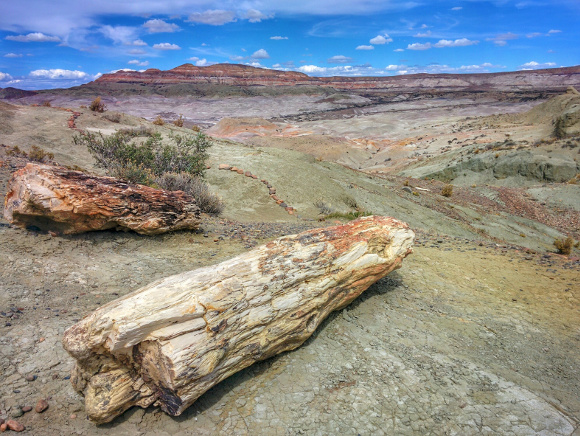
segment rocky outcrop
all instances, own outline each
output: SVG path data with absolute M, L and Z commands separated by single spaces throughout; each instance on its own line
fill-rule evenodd
M 318 86 L 335 88 L 340 90 L 353 89 L 375 89 L 389 91 L 408 92 L 433 90 L 442 91 L 499 91 L 564 90 L 569 86 L 580 86 L 580 66 L 542 70 L 479 74 L 421 74 L 394 76 L 360 77 L 311 77 L 302 73 L 259 68 L 235 64 L 220 64 L 204 67 L 197 67 L 190 64 L 185 64 L 165 72 L 157 69 L 149 69 L 143 72 L 131 71 L 121 71 L 103 75 L 96 80 L 94 84 L 117 83 L 146 84 L 154 85 L 188 83 L 241 86 Z
M 4 217 L 11 223 L 21 227 L 38 229 L 63 234 L 74 234 L 90 231 L 110 229 L 131 230 L 141 234 L 156 234 L 183 229 L 197 229 L 200 223 L 200 210 L 193 198 L 181 191 L 173 192 L 155 189 L 146 186 L 130 184 L 114 178 L 91 176 L 79 171 L 74 171 L 61 167 L 29 163 L 23 168 L 15 172 L 10 180 L 4 206 Z
M 345 307 L 371 285 L 402 265 L 403 259 L 412 252 L 414 234 L 405 223 L 388 217 L 365 217 L 345 225 L 312 230 L 278 239 L 222 263 L 173 276 L 155 282 L 100 308 L 66 331 L 63 340 L 64 347 L 77 361 L 71 380 L 75 388 L 84 395 L 87 414 L 96 423 L 109 422 L 133 405 L 144 407 L 155 404 L 171 415 L 178 416 L 207 390 L 224 379 L 255 362 L 300 346 L 332 311 Z

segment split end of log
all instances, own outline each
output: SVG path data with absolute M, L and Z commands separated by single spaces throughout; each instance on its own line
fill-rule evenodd
M 74 387 L 84 395 L 87 414 L 94 423 L 106 423 L 133 406 L 147 407 L 155 403 L 172 416 L 179 415 L 207 390 L 229 376 L 255 362 L 298 347 L 309 337 L 328 314 L 346 306 L 371 285 L 402 265 L 402 260 L 411 253 L 414 234 L 406 224 L 392 218 L 375 216 L 362 218 L 344 225 L 313 230 L 280 238 L 220 264 L 183 273 L 155 282 L 100 308 L 66 331 L 63 340 L 64 348 L 77 360 L 72 379 Z

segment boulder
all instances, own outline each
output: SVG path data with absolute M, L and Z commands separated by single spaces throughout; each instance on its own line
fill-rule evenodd
M 35 228 L 60 234 L 73 234 L 106 229 L 131 230 L 141 234 L 158 234 L 170 231 L 185 229 L 198 229 L 200 222 L 200 210 L 194 198 L 181 191 L 167 191 L 129 183 L 110 177 L 98 177 L 60 167 L 30 163 L 23 168 L 15 172 L 10 179 L 4 206 L 4 217 L 13 224 L 25 228 Z
M 134 405 L 145 407 L 154 404 L 172 416 L 179 415 L 207 390 L 224 379 L 255 362 L 300 346 L 332 311 L 345 307 L 371 285 L 402 265 L 403 259 L 412 252 L 414 234 L 405 223 L 389 217 L 370 216 L 338 226 L 312 230 L 280 238 L 219 264 L 190 271 L 159 280 L 105 305 L 65 331 L 63 341 L 64 348 L 76 361 L 71 380 L 75 389 L 85 396 L 85 409 L 90 419 L 97 423 L 107 423 Z

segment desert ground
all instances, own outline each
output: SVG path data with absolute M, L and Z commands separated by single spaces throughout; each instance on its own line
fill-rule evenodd
M 92 97 L 54 93 L 0 102 L 0 193 L 5 194 L 10 174 L 28 161 L 9 152 L 16 146 L 28 152 L 34 144 L 54 154 L 54 162 L 101 174 L 87 150 L 75 146 L 72 139 L 79 129 L 110 134 L 123 127 L 149 126 L 164 134 L 190 131 L 191 125 L 200 125 L 213 139 L 206 179 L 212 190 L 223 198 L 226 207 L 220 217 L 204 215 L 201 229 L 155 236 L 109 231 L 62 237 L 16 227 L 0 218 L 0 369 L 0 419 L 18 419 L 30 434 L 214 435 L 442 434 L 580 435 L 580 261 L 578 248 L 569 255 L 558 254 L 552 242 L 558 238 L 580 239 L 579 137 L 578 98 L 574 93 L 509 99 L 465 95 L 379 101 L 359 93 L 344 93 L 214 98 L 129 96 L 103 97 L 109 109 L 100 115 L 85 109 Z M 97 426 L 87 420 L 82 397 L 74 391 L 69 380 L 73 361 L 61 346 L 63 331 L 98 307 L 162 277 L 223 261 L 276 237 L 341 222 L 341 217 L 324 219 L 324 212 L 348 213 L 357 210 L 407 221 L 417 236 L 413 253 L 404 260 L 403 267 L 375 284 L 343 311 L 333 313 L 302 347 L 248 367 L 208 391 L 180 417 L 169 417 L 157 408 L 133 408 L 109 424 Z M 280 198 L 297 210 L 292 216 L 272 201 L 263 183 L 219 168 L 220 164 L 235 165 L 271 182 Z M 564 114 L 570 119 L 566 138 L 553 139 L 553 121 Z M 153 126 L 151 121 L 160 115 L 169 122 L 183 114 L 186 126 Z M 21 411 L 44 398 L 50 406 L 42 413 Z M 69 109 L 80 112 L 73 129 L 68 127 Z M 448 182 L 454 185 L 450 198 L 440 194 Z

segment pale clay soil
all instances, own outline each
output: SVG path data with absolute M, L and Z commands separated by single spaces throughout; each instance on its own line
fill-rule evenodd
M 525 192 L 545 203 L 543 224 L 506 207 L 500 214 L 489 214 L 493 195 L 506 195 L 491 188 L 462 189 L 446 203 L 435 192 L 441 185 L 413 182 L 426 190 L 415 196 L 401 190 L 402 180 L 370 177 L 293 151 L 254 147 L 223 141 L 212 150 L 208 182 L 227 202 L 223 219 L 204 216 L 201 230 L 150 237 L 118 232 L 99 232 L 61 238 L 13 227 L 0 219 L 0 418 L 13 417 L 22 406 L 33 406 L 40 397 L 48 399 L 49 409 L 41 414 L 31 411 L 17 418 L 31 435 L 68 434 L 178 435 L 200 434 L 417 435 L 429 434 L 577 435 L 580 422 L 580 259 L 553 254 L 551 243 L 579 214 L 573 212 L 577 188 L 535 185 Z M 318 212 L 312 203 L 320 196 L 339 209 L 344 207 L 344 195 L 349 195 L 368 210 L 406 220 L 418 234 L 414 252 L 403 263 L 403 267 L 375 285 L 342 312 L 332 314 L 302 347 L 244 369 L 207 392 L 180 417 L 169 417 L 157 409 L 132 409 L 111 423 L 97 427 L 85 418 L 82 398 L 73 389 L 68 378 L 73 362 L 60 345 L 64 330 L 101 305 L 164 276 L 223 261 L 271 238 L 334 222 L 317 222 Z M 93 169 L 90 154 L 71 145 L 73 132 L 65 126 L 70 113 L 48 108 L 20 108 L 17 114 L 0 118 L 0 142 L 9 145 L 38 145 L 54 153 L 57 162 Z M 298 215 L 290 216 L 270 200 L 260 184 L 215 168 L 221 162 L 238 165 L 272 181 L 283 198 L 298 209 Z M 119 126 L 85 112 L 76 122 L 79 128 L 113 129 Z M 0 152 L 0 188 L 3 194 L 11 171 L 22 164 Z M 452 134 L 440 112 L 436 121 L 427 119 L 412 137 L 426 135 L 427 123 L 439 124 L 443 135 Z M 570 215 L 566 222 L 559 223 L 549 212 L 558 208 Z M 135 125 L 144 121 L 127 117 L 122 123 Z M 479 195 L 481 206 L 469 206 Z M 442 147 L 448 140 L 434 135 Z M 357 120 L 375 127 L 374 120 Z M 399 141 L 406 139 L 394 136 L 388 140 Z

